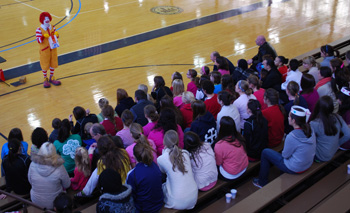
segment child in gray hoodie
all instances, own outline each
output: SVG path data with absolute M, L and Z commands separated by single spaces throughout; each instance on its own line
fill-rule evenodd
M 260 170 L 259 177 L 253 179 L 253 184 L 260 188 L 268 183 L 268 178 L 270 166 L 272 164 L 274 165 L 282 171 L 291 174 L 296 174 L 301 173 L 305 171 L 310 168 L 313 162 L 314 157 L 316 148 L 316 139 L 315 135 L 310 126 L 307 122 L 307 118 L 309 115 L 309 110 L 299 106 L 293 106 L 288 117 L 289 125 L 293 126 L 294 130 L 290 132 L 287 136 L 285 140 L 284 148 L 281 154 L 271 149 L 264 149 L 262 153 Z

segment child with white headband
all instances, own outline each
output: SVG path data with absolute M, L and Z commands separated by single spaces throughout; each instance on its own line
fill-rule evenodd
M 268 180 L 270 165 L 273 164 L 283 172 L 291 174 L 297 174 L 302 173 L 311 167 L 314 158 L 316 145 L 316 138 L 314 133 L 307 122 L 310 114 L 309 110 L 299 106 L 293 106 L 289 114 L 288 120 L 290 125 L 295 129 L 286 136 L 284 147 L 282 154 L 275 151 L 271 149 L 264 149 L 261 156 L 261 163 L 259 177 L 253 179 L 253 184 L 260 188 L 267 184 Z

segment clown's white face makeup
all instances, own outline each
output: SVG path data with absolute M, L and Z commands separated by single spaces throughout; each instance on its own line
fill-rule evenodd
M 44 21 L 43 22 L 43 23 L 45 27 L 49 27 L 50 25 L 50 21 L 49 17 L 45 17 Z

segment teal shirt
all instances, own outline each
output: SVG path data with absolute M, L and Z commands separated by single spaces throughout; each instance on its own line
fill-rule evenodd
M 64 166 L 68 173 L 73 173 L 75 168 L 75 153 L 76 149 L 82 145 L 82 141 L 80 136 L 77 134 L 72 134 L 74 135 L 70 135 L 67 140 L 62 143 L 60 141 L 56 140 L 53 143 L 56 149 L 58 154 L 64 159 Z

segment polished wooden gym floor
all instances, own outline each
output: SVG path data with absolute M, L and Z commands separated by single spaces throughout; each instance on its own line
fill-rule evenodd
M 344 37 L 350 35 L 350 0 L 282 0 L 278 1 L 240 0 L 102 0 L 0 0 L 0 56 L 6 59 L 0 66 L 4 71 L 7 83 L 14 83 L 22 76 L 26 76 L 27 83 L 16 87 L 0 82 L 0 133 L 6 136 L 12 128 L 17 127 L 21 129 L 24 135 L 24 140 L 30 143 L 31 131 L 40 126 L 51 132 L 51 120 L 56 117 L 63 119 L 68 117 L 74 107 L 79 105 L 89 109 L 94 113 L 99 113 L 97 102 L 101 97 L 106 97 L 112 106 L 116 106 L 116 89 L 125 88 L 131 97 L 140 83 L 148 85 L 150 90 L 153 85 L 153 76 L 163 75 L 169 87 L 172 72 L 180 71 L 185 79 L 188 68 L 198 68 L 207 64 L 211 69 L 210 53 L 216 50 L 236 64 L 237 60 L 241 58 L 249 59 L 257 53 L 255 41 L 257 35 L 264 35 L 275 48 L 278 54 L 292 58 Z M 60 35 L 58 48 L 60 65 L 55 72 L 55 76 L 63 82 L 61 86 L 44 89 L 42 85 L 43 78 L 37 63 L 39 58 L 38 45 L 34 40 L 35 29 L 39 26 L 39 14 L 43 11 L 50 12 Z M 158 6 L 177 6 L 181 13 L 169 15 L 153 13 L 151 9 Z M 7 141 L 0 137 L 0 144 Z M 169 8 L 160 11 L 173 12 Z

